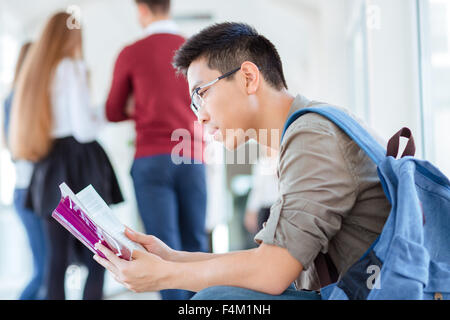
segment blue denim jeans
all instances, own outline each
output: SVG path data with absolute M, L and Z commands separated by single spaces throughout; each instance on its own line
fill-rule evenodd
M 27 189 L 15 189 L 14 196 L 14 203 L 15 209 L 22 222 L 26 232 L 31 250 L 33 262 L 33 273 L 29 282 L 23 290 L 19 298 L 21 300 L 35 300 L 44 298 L 45 290 L 43 287 L 45 278 L 46 262 L 47 247 L 46 243 L 47 239 L 44 230 L 43 222 L 41 218 L 29 210 L 24 207 L 25 200 Z
M 194 252 L 206 252 L 208 248 L 208 240 L 205 230 L 206 208 L 206 173 L 204 164 L 184 164 L 176 165 L 172 160 L 170 155 L 159 155 L 135 159 L 131 170 L 139 212 L 145 228 L 146 233 L 156 236 L 173 249 Z M 181 290 L 162 290 L 161 295 L 164 300 L 190 299 L 194 293 Z
M 296 290 L 293 284 L 280 295 L 272 295 L 247 289 L 229 286 L 215 286 L 204 289 L 195 294 L 192 298 L 192 300 L 321 300 L 320 294 L 314 291 Z

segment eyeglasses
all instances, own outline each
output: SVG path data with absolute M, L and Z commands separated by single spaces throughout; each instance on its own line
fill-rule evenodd
M 226 73 L 212 81 L 205 84 L 201 86 L 196 88 L 193 92 L 191 98 L 191 108 L 197 117 L 198 116 L 199 110 L 203 105 L 204 101 L 201 95 L 205 92 L 206 92 L 206 90 L 199 94 L 200 90 L 204 89 L 213 85 L 220 80 L 230 76 L 235 73 L 241 69 L 241 67 L 240 67 L 238 68 Z

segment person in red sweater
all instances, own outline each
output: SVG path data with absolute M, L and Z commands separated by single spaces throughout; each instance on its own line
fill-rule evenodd
M 207 252 L 208 243 L 205 229 L 206 207 L 206 188 L 205 167 L 203 163 L 203 152 L 202 131 L 194 128 L 197 119 L 190 109 L 190 100 L 188 84 L 184 77 L 178 75 L 171 63 L 175 52 L 186 41 L 179 33 L 176 25 L 170 18 L 170 0 L 136 0 L 139 21 L 146 34 L 144 38 L 124 48 L 119 55 L 116 61 L 112 83 L 106 106 L 106 116 L 109 121 L 116 122 L 134 119 L 136 132 L 136 148 L 135 157 L 131 170 L 139 212 L 147 233 L 157 236 L 175 250 Z M 163 299 L 189 299 L 194 293 L 180 290 L 164 290 L 160 292 Z M 183 148 L 178 152 L 176 146 L 181 142 L 189 148 Z

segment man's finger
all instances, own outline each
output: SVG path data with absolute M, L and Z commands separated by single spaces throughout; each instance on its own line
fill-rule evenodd
M 148 252 L 144 252 L 140 250 L 133 250 L 132 253 L 132 258 L 133 260 L 138 259 L 144 255 L 145 254 L 152 254 Z
M 97 254 L 93 256 L 94 260 L 112 273 L 115 278 L 117 278 L 118 270 L 111 262 L 101 257 Z
M 102 252 L 109 261 L 110 262 L 117 268 L 118 267 L 122 264 L 123 261 L 113 252 L 101 244 L 99 243 L 98 242 L 95 246 L 96 249 Z
M 150 237 L 147 235 L 133 230 L 127 227 L 125 231 L 126 234 L 129 239 L 136 242 L 146 245 L 151 243 L 151 237 Z
M 120 284 L 125 285 L 123 281 L 119 280 L 121 279 L 113 273 L 112 273 L 114 280 Z

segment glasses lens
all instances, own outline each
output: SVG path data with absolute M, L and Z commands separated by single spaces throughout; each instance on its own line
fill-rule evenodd
M 199 96 L 197 92 L 196 91 L 193 96 L 191 107 L 195 114 L 198 114 L 199 109 L 202 105 L 203 101 L 201 97 Z
M 192 104 L 190 105 L 191 109 L 194 113 L 196 116 L 198 114 L 198 110 L 196 106 L 195 107 L 194 103 L 190 103 Z

